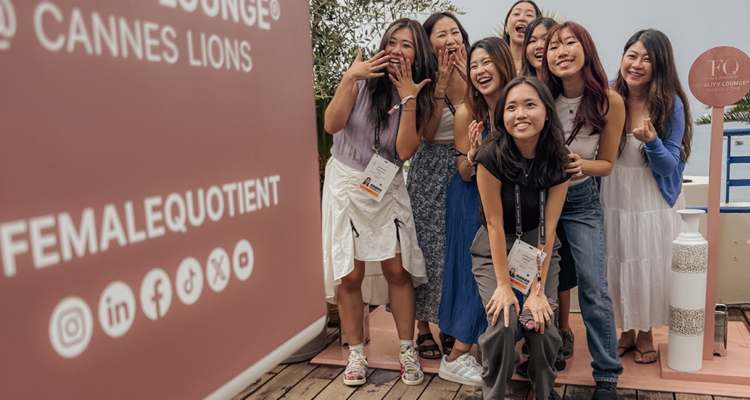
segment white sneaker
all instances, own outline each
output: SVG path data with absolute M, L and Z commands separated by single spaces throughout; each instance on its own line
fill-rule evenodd
M 402 346 L 399 355 L 401 370 L 401 378 L 403 383 L 407 385 L 418 385 L 422 383 L 424 379 L 424 375 L 415 350 L 411 345 L 406 347 Z
M 351 351 L 349 356 L 348 363 L 343 375 L 344 384 L 348 386 L 359 386 L 365 384 L 366 380 L 366 371 L 367 361 L 365 355 L 359 351 Z
M 445 380 L 455 382 L 463 385 L 480 386 L 482 385 L 482 377 L 481 379 L 482 368 L 473 356 L 467 353 L 459 357 L 454 362 L 447 362 L 448 355 L 444 355 L 441 361 L 439 372 L 439 377 Z

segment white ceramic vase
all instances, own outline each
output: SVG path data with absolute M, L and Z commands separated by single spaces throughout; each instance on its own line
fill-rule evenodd
M 682 233 L 673 241 L 670 297 L 670 315 L 668 353 L 668 367 L 674 370 L 684 372 L 696 372 L 702 368 L 703 341 L 705 322 L 705 301 L 706 291 L 708 243 L 698 231 L 700 218 L 704 210 L 678 210 L 682 220 Z

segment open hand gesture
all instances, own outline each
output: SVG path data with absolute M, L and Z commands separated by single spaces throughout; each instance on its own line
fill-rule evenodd
M 386 67 L 388 63 L 388 56 L 384 56 L 385 50 L 378 53 L 370 59 L 366 61 L 362 62 L 362 53 L 361 49 L 358 49 L 357 55 L 354 61 L 345 74 L 347 74 L 352 78 L 358 81 L 359 80 L 381 77 L 385 74 L 379 71 Z
M 643 127 L 633 129 L 633 137 L 642 142 L 648 142 L 652 140 L 656 137 L 656 133 L 655 129 L 651 123 L 650 118 L 644 119 Z
M 483 122 L 478 122 L 473 120 L 469 127 L 469 131 L 470 147 L 467 153 L 467 157 L 468 161 L 473 163 L 477 151 L 482 143 L 482 133 L 484 129 Z
M 451 80 L 453 74 L 452 73 L 455 66 L 455 61 L 451 54 L 447 51 L 439 50 L 438 58 L 439 66 L 437 74 L 437 79 L 435 91 L 435 97 L 444 97 Z
M 454 53 L 455 61 L 455 67 L 459 74 L 462 79 L 468 84 L 468 78 L 466 74 L 467 69 L 466 64 L 467 58 L 465 45 L 461 45 L 459 49 Z
M 426 79 L 417 84 L 413 81 L 411 69 L 411 60 L 400 58 L 399 66 L 395 75 L 388 75 L 398 92 L 400 97 L 404 99 L 409 96 L 413 96 L 415 100 L 419 92 L 425 85 L 431 81 L 430 79 Z

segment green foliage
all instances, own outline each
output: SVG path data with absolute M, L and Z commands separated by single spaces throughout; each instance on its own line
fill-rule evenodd
M 732 107 L 725 111 L 724 118 L 724 122 L 739 122 L 747 124 L 750 124 L 750 90 L 743 98 L 734 103 Z M 711 115 L 707 114 L 699 118 L 694 122 L 698 125 L 706 125 L 711 124 Z
M 329 99 L 333 97 L 336 88 L 343 74 L 350 65 L 356 55 L 357 48 L 363 48 L 363 60 L 373 55 L 385 30 L 390 23 L 402 17 L 412 18 L 437 11 L 449 11 L 459 14 L 463 14 L 462 10 L 455 7 L 450 0 L 310 0 L 310 11 L 315 83 L 315 99 Z
M 561 23 L 567 20 L 567 18 L 564 14 L 560 13 L 555 10 L 548 10 L 542 7 L 539 7 L 542 13 L 542 17 L 545 17 L 553 19 L 559 23 Z M 499 26 L 495 28 L 494 32 L 498 37 L 503 38 L 504 36 L 504 22 L 501 22 Z

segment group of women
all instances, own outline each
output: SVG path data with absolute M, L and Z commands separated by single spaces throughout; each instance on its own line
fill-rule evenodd
M 486 399 L 503 398 L 516 361 L 516 343 L 523 336 L 528 359 L 515 370 L 530 379 L 537 399 L 560 398 L 552 388 L 557 374 L 574 351 L 574 338 L 569 324 L 570 290 L 576 286 L 596 383 L 593 399 L 614 399 L 623 355 L 634 350 L 638 364 L 656 361 L 650 328 L 667 324 L 669 288 L 666 278 L 671 259 L 669 242 L 679 233 L 678 209 L 685 206 L 681 192 L 682 172 L 690 151 L 692 132 L 687 99 L 680 85 L 669 40 L 663 33 L 650 29 L 638 31 L 626 44 L 616 80 L 608 82 L 592 38 L 582 25 L 543 18 L 532 0 L 517 1 L 506 16 L 504 38 L 485 38 L 472 44 L 457 17 L 447 12 L 432 14 L 423 24 L 404 18 L 389 25 L 376 56 L 364 61 L 360 52 L 344 75 L 325 115 L 325 130 L 335 137 L 326 171 L 323 198 L 323 242 L 327 299 L 338 304 L 342 328 L 348 338 L 350 355 L 343 379 L 346 385 L 364 385 L 367 375 L 363 336 L 363 304 L 390 304 L 399 337 L 402 382 L 416 386 L 424 380 L 419 358 L 441 358 L 440 378 L 480 386 Z M 430 332 L 430 322 L 439 324 L 441 348 Z M 407 184 L 399 171 L 404 162 L 411 159 Z M 470 353 L 472 344 L 478 344 L 482 365 Z M 624 330 L 618 341 L 616 326 Z

